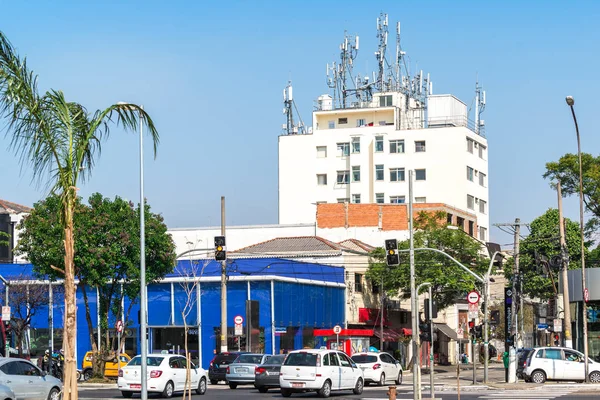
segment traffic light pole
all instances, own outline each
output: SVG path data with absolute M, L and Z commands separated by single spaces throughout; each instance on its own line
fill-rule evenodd
M 221 352 L 227 352 L 228 348 L 227 337 L 227 291 L 226 268 L 226 260 L 222 260 L 221 263 L 221 333 Z M 225 237 L 225 197 L 221 195 L 221 235 Z
M 432 289 L 432 285 L 429 285 L 428 293 L 429 295 L 429 301 L 430 335 L 430 352 L 429 356 L 430 360 L 430 389 L 431 399 L 433 400 L 435 399 L 434 378 L 434 352 L 433 347 L 434 339 L 433 332 L 434 334 L 433 321 L 433 308 Z
M 475 331 L 476 333 L 475 324 L 475 319 L 473 319 L 473 332 L 471 336 L 472 358 L 473 356 L 473 379 L 472 384 L 475 385 L 476 383 L 476 361 L 477 357 L 476 352 L 476 345 L 475 347 L 476 340 L 476 336 Z

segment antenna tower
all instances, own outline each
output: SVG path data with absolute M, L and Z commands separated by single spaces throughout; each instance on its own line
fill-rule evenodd
M 476 91 L 475 114 L 475 131 L 478 135 L 484 126 L 484 122 L 481 118 L 481 115 L 485 109 L 486 103 L 486 93 L 482 88 L 476 79 Z
M 305 127 L 303 122 L 299 115 L 299 113 L 296 104 L 293 99 L 293 91 L 291 81 L 289 81 L 286 87 L 283 91 L 284 108 L 283 112 L 286 116 L 286 124 L 283 125 L 284 134 L 290 135 L 293 134 L 305 134 Z M 298 115 L 299 124 L 295 124 L 294 119 L 294 109 Z
M 379 69 L 377 79 L 376 86 L 378 90 L 382 91 L 386 90 L 384 82 L 385 78 L 385 66 L 386 62 L 385 55 L 387 46 L 388 30 L 388 15 L 381 13 L 377 20 L 377 37 L 379 40 L 378 51 L 374 53 L 377 60 Z
M 328 86 L 334 89 L 334 103 L 342 108 L 346 108 L 347 104 L 347 99 L 350 89 L 348 85 L 349 81 L 356 85 L 352 76 L 353 60 L 357 57 L 359 46 L 359 36 L 349 36 L 346 31 L 344 35 L 344 40 L 340 45 L 340 63 L 338 64 L 334 61 L 331 66 L 327 64 L 327 78 Z M 330 71 L 332 76 L 330 78 Z

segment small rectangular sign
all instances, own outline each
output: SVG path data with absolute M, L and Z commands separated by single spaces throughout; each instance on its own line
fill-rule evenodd
M 562 332 L 562 320 L 560 319 L 554 319 L 553 324 L 553 331 L 556 332 Z
M 9 306 L 2 306 L 2 321 L 10 321 L 11 319 L 11 307 Z
M 546 329 L 548 328 L 548 324 L 544 323 L 541 323 L 537 324 L 537 329 L 539 330 Z
M 243 334 L 243 325 L 241 324 L 235 324 L 234 335 L 237 336 L 242 336 Z

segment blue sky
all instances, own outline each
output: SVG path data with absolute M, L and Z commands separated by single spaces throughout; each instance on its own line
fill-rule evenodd
M 408 52 L 413 67 L 430 73 L 435 93 L 452 93 L 471 106 L 473 100 L 476 74 L 487 93 L 486 132 L 489 142 L 490 222 L 530 221 L 556 205 L 556 196 L 542 176 L 546 163 L 576 149 L 575 131 L 564 97 L 574 95 L 584 151 L 596 154 L 600 141 L 595 125 L 596 93 L 600 93 L 597 79 L 600 3 L 591 1 L 568 2 L 550 1 L 461 2 L 355 1 L 187 1 L 19 2 L 0 0 L 0 27 L 39 76 L 41 88 L 63 89 L 68 99 L 82 103 L 92 111 L 122 100 L 143 104 L 156 123 L 162 138 L 157 159 L 153 161 L 147 146 L 145 194 L 154 211 L 162 213 L 170 227 L 219 225 L 220 195 L 226 196 L 228 225 L 277 223 L 277 140 L 283 121 L 281 92 L 290 78 L 293 82 L 295 98 L 305 121 L 310 121 L 313 101 L 326 91 L 325 64 L 338 59 L 338 47 L 345 31 L 361 36 L 361 47 L 354 71 L 363 73 L 375 69 L 376 19 L 381 11 L 389 14 L 391 28 L 401 21 L 403 48 Z M 110 197 L 117 195 L 137 202 L 139 198 L 137 136 L 116 130 L 105 144 L 91 181 L 80 188 L 84 198 L 95 191 Z M 21 171 L 5 137 L 0 137 L 0 198 L 28 205 L 46 196 L 46 190 L 32 186 L 30 170 Z M 577 198 L 566 200 L 566 215 L 578 220 Z M 505 245 L 511 238 L 492 227 L 491 238 Z

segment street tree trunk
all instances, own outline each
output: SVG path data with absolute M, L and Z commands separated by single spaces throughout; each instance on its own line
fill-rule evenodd
M 75 347 L 77 331 L 76 310 L 76 293 L 74 263 L 74 227 L 73 220 L 74 198 L 75 192 L 74 188 L 69 188 L 69 193 L 65 194 L 64 214 L 65 220 L 65 255 L 64 259 L 65 269 L 64 289 L 65 307 L 65 315 L 63 335 L 63 347 L 65 359 L 63 369 L 64 382 L 63 385 L 63 400 L 78 400 L 77 379 L 77 371 L 75 355 Z

